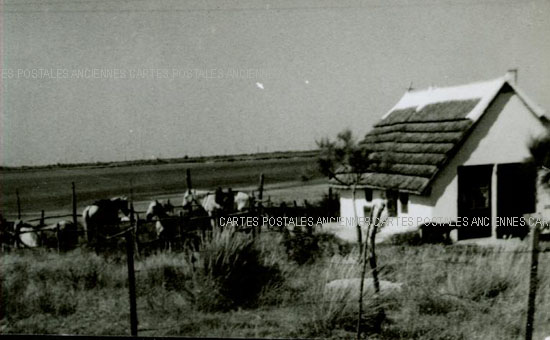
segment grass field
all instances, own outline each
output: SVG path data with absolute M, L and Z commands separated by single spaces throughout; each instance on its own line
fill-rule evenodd
M 132 188 L 135 200 L 146 201 L 156 197 L 173 198 L 175 204 L 179 204 L 186 186 L 185 177 L 186 169 L 191 168 L 193 187 L 212 190 L 217 187 L 252 190 L 258 187 L 260 172 L 265 174 L 266 198 L 270 189 L 276 190 L 273 194 L 274 199 L 298 200 L 319 198 L 319 192 L 327 188 L 326 183 L 319 173 L 315 171 L 316 159 L 310 155 L 294 157 L 292 153 L 284 157 L 280 154 L 278 158 L 210 161 L 183 163 L 133 164 L 75 167 L 61 167 L 26 169 L 3 171 L 1 183 L 1 210 L 3 214 L 13 217 L 17 211 L 15 191 L 19 189 L 23 216 L 35 216 L 45 209 L 47 215 L 53 212 L 71 212 L 71 181 L 76 183 L 79 211 L 96 199 L 125 195 L 129 196 Z
M 315 240 L 316 247 L 306 247 L 301 256 L 310 256 L 310 260 L 301 265 L 294 261 L 281 234 L 262 233 L 261 237 L 252 242 L 244 236 L 233 242 L 226 239 L 202 249 L 213 251 L 214 256 L 206 256 L 201 251 L 193 263 L 189 254 L 166 253 L 140 259 L 136 261 L 137 280 L 139 335 L 152 336 L 334 338 L 350 339 L 354 337 L 357 313 L 357 292 L 348 290 L 330 291 L 324 285 L 334 279 L 359 277 L 356 249 L 327 235 L 319 235 Z M 530 254 L 522 249 L 509 251 L 471 246 L 412 245 L 406 238 L 400 237 L 379 246 L 380 279 L 403 284 L 401 292 L 388 293 L 376 298 L 368 291 L 366 298 L 363 326 L 370 339 L 518 339 L 523 337 Z M 7 333 L 122 335 L 130 333 L 125 258 L 104 258 L 79 250 L 65 255 L 45 252 L 8 254 L 1 257 L 3 272 L 0 332 Z M 534 340 L 550 336 L 550 267 L 540 265 Z M 549 253 L 542 253 L 540 263 L 548 263 Z M 255 295 L 242 295 L 243 287 L 245 292 L 255 291 Z M 264 282 L 259 290 L 254 282 Z M 380 321 L 381 329 L 374 327 Z

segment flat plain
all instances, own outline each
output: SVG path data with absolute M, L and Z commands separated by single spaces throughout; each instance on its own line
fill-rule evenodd
M 191 170 L 193 188 L 211 190 L 218 188 L 250 191 L 258 189 L 260 173 L 265 175 L 265 197 L 270 197 L 275 201 L 302 201 L 306 199 L 310 201 L 319 199 L 328 188 L 326 182 L 316 170 L 316 157 L 290 154 L 273 158 L 257 159 L 217 160 L 213 159 L 200 162 L 183 162 L 143 164 L 108 164 L 97 166 L 91 165 L 76 167 L 61 167 L 3 170 L 1 180 L 1 212 L 10 219 L 17 215 L 16 191 L 19 191 L 23 218 L 37 217 L 43 209 L 47 215 L 71 212 L 71 182 L 75 182 L 79 212 L 87 205 L 98 199 L 120 196 L 132 196 L 137 203 L 135 209 L 142 209 L 149 200 L 157 198 L 173 200 L 173 204 L 180 205 L 186 186 L 186 168 Z

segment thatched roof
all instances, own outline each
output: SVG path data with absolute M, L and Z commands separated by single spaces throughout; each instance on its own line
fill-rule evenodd
M 394 108 L 387 113 L 365 137 L 361 144 L 369 152 L 369 158 L 372 162 L 368 172 L 363 174 L 359 186 L 383 189 L 390 189 L 417 194 L 425 194 L 432 180 L 458 150 L 476 123 L 499 92 L 507 85 L 506 90 L 516 91 L 514 87 L 504 77 L 497 80 L 454 87 L 407 92 Z M 342 170 L 337 177 L 346 182 L 351 175 Z M 539 118 L 545 114 L 531 109 Z M 333 179 L 330 184 L 338 187 L 338 181 Z

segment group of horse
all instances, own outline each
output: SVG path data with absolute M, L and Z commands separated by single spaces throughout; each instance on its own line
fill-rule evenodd
M 0 236 L 3 246 L 19 248 L 35 248 L 39 247 L 56 248 L 61 251 L 73 249 L 83 243 L 87 243 L 91 247 L 103 247 L 125 232 L 134 228 L 136 243 L 156 249 L 169 249 L 176 239 L 192 235 L 191 229 L 207 228 L 217 226 L 217 217 L 227 214 L 249 211 L 260 201 L 255 199 L 254 194 L 248 194 L 244 192 L 233 192 L 230 188 L 226 193 L 219 187 L 215 192 L 196 190 L 188 190 L 184 193 L 181 208 L 182 214 L 174 214 L 175 208 L 169 200 L 164 203 L 158 200 L 152 201 L 147 208 L 144 219 L 140 219 L 139 212 L 133 215 L 135 224 L 129 223 L 132 216 L 129 200 L 125 197 L 119 197 L 99 200 L 84 208 L 82 215 L 82 228 L 70 221 L 60 221 L 51 225 L 34 225 L 18 220 L 10 222 L 0 217 Z M 183 219 L 188 221 L 191 219 L 199 222 L 191 228 L 189 224 L 183 228 Z
M 12 248 L 35 248 L 39 247 L 56 248 L 61 251 L 74 249 L 78 243 L 78 227 L 72 222 L 63 220 L 51 225 L 43 226 L 35 226 L 18 219 L 14 221 L 8 221 L 0 215 L 0 239 L 2 252 L 8 251 Z

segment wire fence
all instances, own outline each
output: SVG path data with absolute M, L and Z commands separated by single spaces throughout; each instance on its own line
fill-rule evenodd
M 431 298 L 453 299 L 458 302 L 471 305 L 474 309 L 478 309 L 480 313 L 485 313 L 487 308 L 487 301 L 473 299 L 471 295 L 459 294 L 434 290 L 432 287 L 421 287 L 416 285 L 413 289 L 425 289 L 425 295 L 419 294 L 408 294 L 404 293 L 400 285 L 396 292 L 399 296 L 396 298 L 401 304 L 405 301 L 424 302 L 427 296 Z M 337 305 L 341 308 L 356 306 L 359 294 L 339 294 L 331 298 L 330 292 L 326 293 L 321 292 L 320 295 L 314 296 L 309 299 L 299 299 L 299 301 L 284 301 L 279 304 L 295 308 L 300 307 L 317 307 L 321 309 Z M 436 258 L 419 261 L 406 261 L 401 260 L 385 262 L 377 266 L 377 270 L 382 271 L 386 268 L 396 266 L 400 267 L 417 266 L 423 266 L 431 264 L 444 264 L 452 266 L 460 266 L 462 269 L 479 264 L 474 260 L 440 259 Z M 392 292 L 390 290 L 389 295 L 377 295 L 371 289 L 363 291 L 363 297 L 368 298 L 367 305 L 375 299 L 375 303 L 371 306 L 377 309 L 383 309 L 395 305 L 396 301 L 384 297 L 391 296 Z M 316 260 L 315 266 L 333 266 L 337 267 L 346 266 L 350 266 L 359 268 L 362 265 L 360 261 L 350 262 L 328 260 L 330 261 Z M 529 291 L 521 292 L 505 293 L 505 300 L 509 301 L 517 299 L 527 299 Z M 172 327 L 158 327 L 138 328 L 139 332 L 153 332 L 177 330 L 177 326 Z M 525 254 L 532 254 L 532 250 L 501 250 L 495 249 L 493 255 L 497 256 L 502 253 Z M 146 275 L 149 270 L 155 271 L 159 268 L 143 268 L 136 271 L 139 275 Z M 369 278 L 372 274 L 372 270 L 368 270 L 366 274 Z M 209 252 L 208 250 L 202 250 L 198 253 L 204 253 Z M 351 293 L 354 288 L 348 288 L 347 291 Z M 348 279 L 355 279 L 355 277 L 351 277 Z
M 243 211 L 224 211 L 213 216 L 196 214 L 197 204 L 187 207 L 177 206 L 173 207 L 174 213 L 152 221 L 148 221 L 140 218 L 146 214 L 147 210 L 136 210 L 132 208 L 130 217 L 115 224 L 103 224 L 100 229 L 115 231 L 114 235 L 106 233 L 95 235 L 101 239 L 107 241 L 125 234 L 123 227 L 131 222 L 137 243 L 141 246 L 159 243 L 159 230 L 153 230 L 153 239 L 144 242 L 141 236 L 152 237 L 146 233 L 151 231 L 151 226 L 157 223 L 170 230 L 170 237 L 163 240 L 170 243 L 180 243 L 186 238 L 198 234 L 205 235 L 208 228 L 215 225 L 220 228 L 229 227 L 235 228 L 236 232 L 250 232 L 254 234 L 262 232 L 281 232 L 284 228 L 265 228 L 264 223 L 258 224 L 264 218 L 269 218 L 275 216 L 293 217 L 304 216 L 319 216 L 326 208 L 311 205 L 304 201 L 304 206 L 298 206 L 296 202 L 289 206 L 283 203 L 280 207 L 274 207 L 268 200 L 266 208 L 261 201 L 256 201 L 255 205 Z M 40 217 L 17 221 L 20 227 L 15 226 L 2 218 L 2 234 L 7 237 L 2 237 L 2 250 L 10 249 L 19 247 L 24 248 L 33 248 L 21 242 L 20 237 L 26 234 L 36 234 L 40 245 L 59 249 L 60 222 L 48 225 L 47 220 L 70 219 L 61 222 L 72 222 L 71 228 L 62 231 L 66 234 L 74 234 L 80 238 L 77 245 L 89 245 L 90 241 L 80 215 L 76 214 L 76 192 L 73 184 L 73 214 L 65 214 L 46 215 L 43 209 Z M 57 246 L 51 242 L 42 242 L 46 233 L 57 233 Z M 236 221 L 250 219 L 255 219 L 255 226 L 241 225 Z
M 213 228 L 220 223 L 220 218 L 236 217 L 291 216 L 326 216 L 327 211 L 335 211 L 330 207 L 313 206 L 304 201 L 304 206 L 299 206 L 295 203 L 277 207 L 260 205 L 243 212 L 231 212 L 216 216 L 185 216 L 183 207 L 175 207 L 176 214 L 152 221 L 140 219 L 147 211 L 135 211 L 131 205 L 130 220 L 111 225 L 106 225 L 96 232 L 95 237 L 103 243 L 106 251 L 118 250 L 125 252 L 128 270 L 128 283 L 130 307 L 130 334 L 136 335 L 140 332 L 160 331 L 167 328 L 138 328 L 138 303 L 136 291 L 136 274 L 141 277 L 151 271 L 158 271 L 155 267 L 147 268 L 138 262 L 137 270 L 133 258 L 142 256 L 150 246 L 149 252 L 167 251 L 178 253 L 190 252 L 191 263 L 195 253 L 198 257 L 214 252 L 196 245 L 212 237 Z M 40 218 L 29 219 L 25 222 L 40 222 L 36 225 L 14 231 L 8 231 L 4 234 L 17 238 L 24 234 L 55 233 L 57 251 L 61 250 L 60 224 L 46 225 L 46 220 L 70 218 L 77 229 L 68 230 L 85 241 L 79 241 L 77 245 L 88 245 L 88 235 L 79 222 L 76 213 L 76 197 L 75 188 L 73 183 L 73 213 L 46 216 L 43 210 Z M 296 238 L 311 237 L 314 233 L 314 226 L 290 230 L 285 227 L 270 228 L 262 224 L 250 226 L 230 223 L 227 227 L 238 233 L 248 233 L 253 239 L 262 235 L 282 234 Z M 425 266 L 431 264 L 440 264 L 465 267 L 478 264 L 475 259 L 432 258 L 419 261 L 388 261 L 378 264 L 375 269 L 367 270 L 366 275 L 371 276 L 375 270 L 381 272 L 391 267 Z M 291 306 L 321 306 L 326 304 L 347 305 L 354 304 L 348 299 L 329 299 L 324 294 L 311 298 L 292 302 Z M 503 254 L 507 253 L 531 255 L 533 262 L 534 255 L 550 253 L 550 247 L 542 248 L 535 244 L 529 249 L 490 249 L 492 254 Z M 363 261 L 343 261 L 316 259 L 315 264 L 320 266 L 357 268 L 357 272 L 363 265 Z M 444 292 L 429 292 L 434 295 L 464 300 L 476 304 L 469 296 Z M 164 239 L 160 239 L 156 223 L 172 229 Z M 508 294 L 508 298 L 527 298 L 527 293 L 523 294 Z M 530 286 L 529 301 L 534 300 L 531 296 L 532 292 L 536 287 L 536 283 L 534 288 Z M 534 314 L 534 301 L 527 307 Z M 373 293 L 364 291 L 362 295 L 357 292 L 359 296 L 369 296 Z M 402 245 L 384 245 L 388 247 L 404 248 Z M 148 233 L 152 232 L 154 237 L 147 239 Z M 532 316 L 527 328 L 532 327 Z M 417 301 L 420 297 L 414 296 L 410 298 Z M 121 248 L 123 240 L 126 247 Z M 6 246 L 11 249 L 13 243 Z M 105 262 L 110 261 L 105 257 Z
M 139 327 L 138 321 L 139 313 L 145 318 L 149 310 L 140 299 L 155 294 L 154 287 L 139 287 L 143 282 L 142 277 L 157 272 L 163 267 L 144 267 L 143 262 L 133 263 L 134 255 L 131 251 L 134 244 L 131 236 L 135 235 L 135 225 L 127 223 L 121 231 L 101 237 L 109 240 L 124 239 L 126 243 L 127 259 L 132 259 L 132 263 L 128 265 L 128 280 L 134 284 L 128 283 L 129 290 L 133 286 L 134 294 L 130 293 L 130 305 L 135 305 L 132 314 L 131 335 L 169 332 L 179 332 L 178 324 L 171 327 Z M 335 308 L 352 308 L 357 305 L 356 299 L 360 296 L 356 291 L 352 296 L 340 295 L 332 296 L 321 291 L 319 295 L 300 299 L 296 301 L 283 301 L 279 303 L 280 306 L 299 307 L 322 309 L 331 306 Z M 381 272 L 387 268 L 396 266 L 400 268 L 405 268 L 409 266 L 424 266 L 432 264 L 441 264 L 464 267 L 479 265 L 475 258 L 469 259 L 464 258 L 468 253 L 467 248 L 455 258 L 429 258 L 421 260 L 393 260 L 381 262 L 376 268 Z M 399 301 L 421 301 L 425 296 L 438 297 L 444 299 L 454 299 L 458 302 L 470 304 L 475 309 L 477 305 L 481 314 L 486 308 L 485 302 L 474 300 L 471 296 L 438 291 L 427 288 L 426 295 L 418 294 L 409 294 L 399 293 Z M 327 260 L 319 259 L 315 260 L 315 266 L 342 267 L 355 267 L 359 269 L 362 264 L 360 261 L 354 261 L 349 259 L 343 260 Z M 507 253 L 523 255 L 532 254 L 532 250 L 524 249 L 516 249 L 512 250 L 495 248 L 488 251 L 495 256 Z M 376 299 L 375 308 L 383 309 L 391 306 L 396 303 L 391 299 Z M 519 293 L 506 293 L 506 299 L 510 300 L 517 299 L 523 299 L 527 300 L 528 292 Z M 363 292 L 368 305 L 374 296 L 372 289 Z M 282 233 L 275 230 L 265 230 L 261 233 L 266 236 Z M 212 250 L 197 249 L 193 252 L 200 254 L 212 253 Z M 384 245 L 391 249 L 403 249 L 402 245 Z M 308 236 L 307 232 L 298 232 L 295 236 Z M 368 270 L 366 274 L 369 278 L 372 274 L 372 270 Z M 415 285 L 414 289 L 424 289 Z M 325 284 L 322 278 L 320 284 Z M 138 289 L 139 293 L 136 293 L 136 284 Z M 548 249 L 540 251 L 548 252 Z M 400 271 L 394 267 L 394 271 Z

